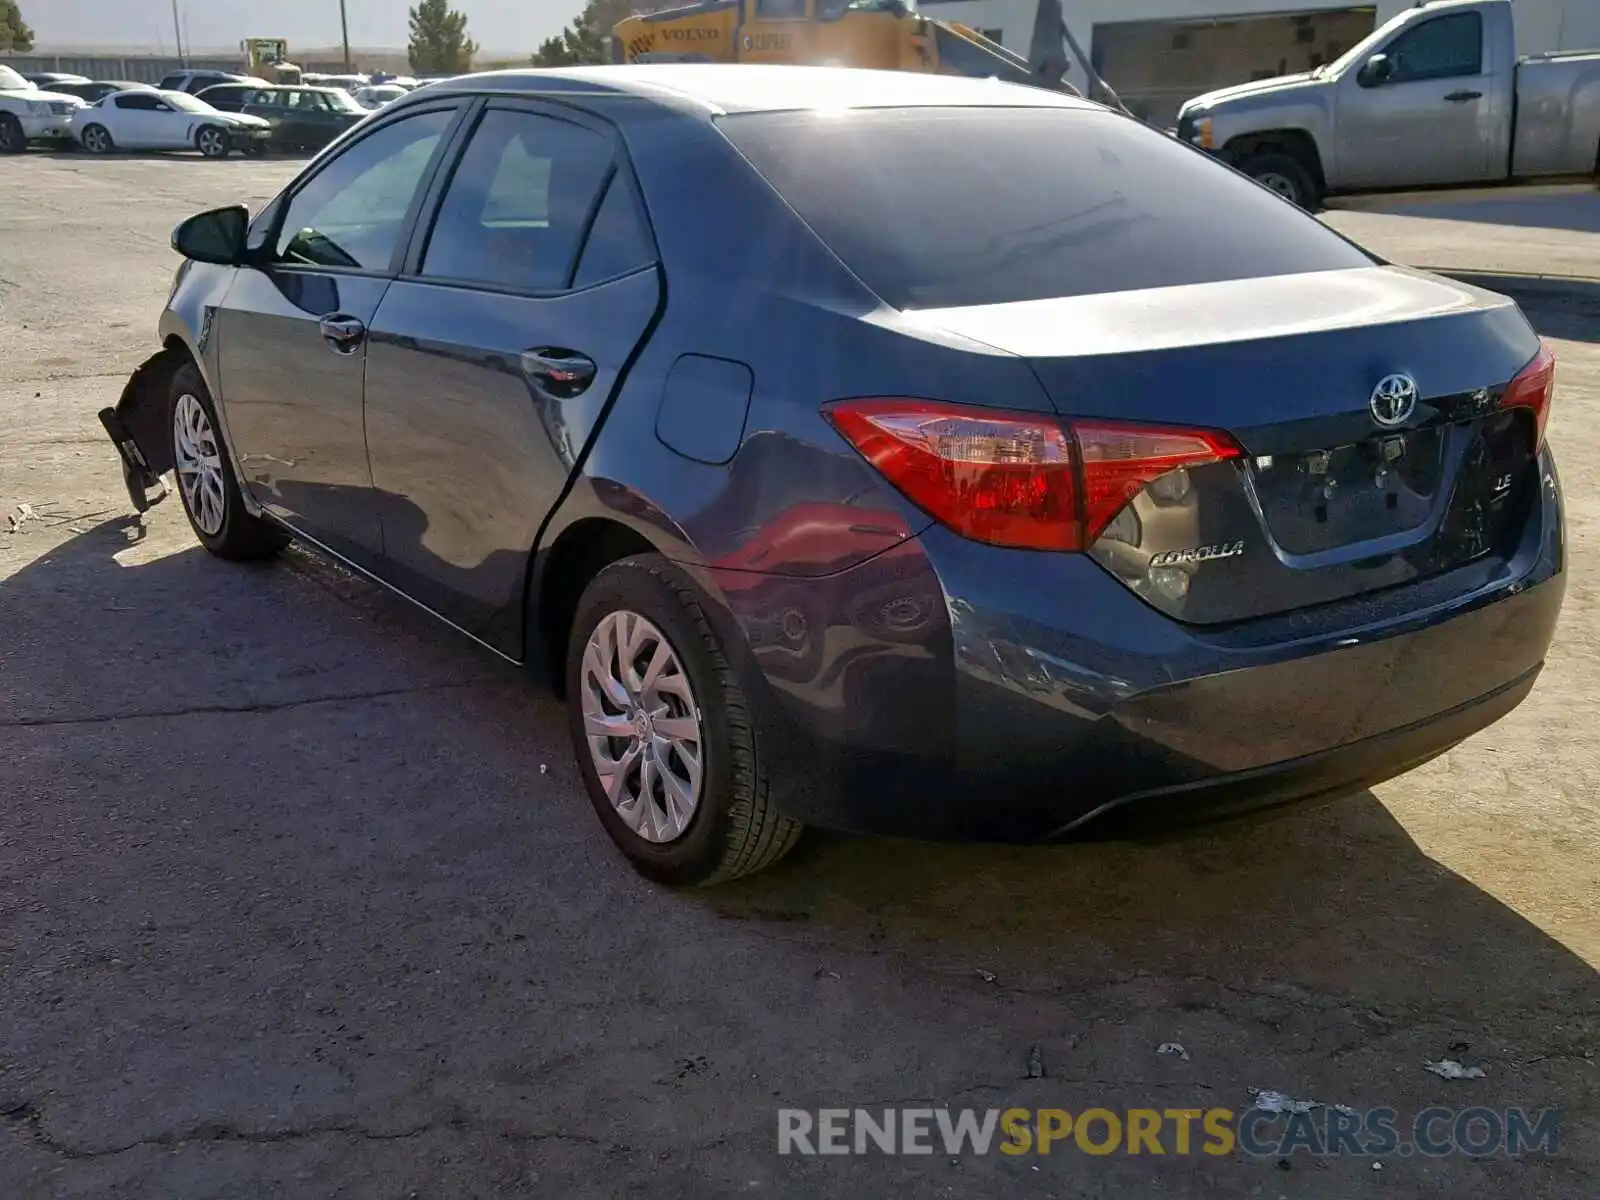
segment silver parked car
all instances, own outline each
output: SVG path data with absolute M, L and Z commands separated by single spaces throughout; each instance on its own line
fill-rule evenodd
M 1390 188 L 1491 183 L 1509 179 L 1592 174 L 1600 167 L 1600 51 L 1518 57 L 1511 0 L 1435 0 L 1402 12 L 1335 62 L 1306 74 L 1262 80 L 1208 93 L 1186 103 L 1180 111 L 1178 136 L 1222 157 L 1275 191 L 1302 205 L 1313 205 L 1325 194 Z

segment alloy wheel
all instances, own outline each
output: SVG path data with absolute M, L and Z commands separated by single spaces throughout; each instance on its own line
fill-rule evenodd
M 591 634 L 583 656 L 579 697 L 588 747 L 605 795 L 625 824 L 645 841 L 659 844 L 674 841 L 685 833 L 699 804 L 704 777 L 704 727 L 697 701 L 679 655 L 656 625 L 637 613 L 621 610 L 606 614 Z
M 110 136 L 104 129 L 98 126 L 91 126 L 84 131 L 83 142 L 86 149 L 93 154 L 103 154 L 109 151 L 111 144 Z
M 198 398 L 188 392 L 179 396 L 174 407 L 173 428 L 174 463 L 187 510 L 201 532 L 210 538 L 220 535 L 225 519 L 225 496 L 220 453 L 210 418 Z
M 1285 199 L 1297 204 L 1301 201 L 1299 190 L 1294 181 L 1283 175 L 1275 172 L 1267 172 L 1256 177 L 1258 182 Z
M 198 148 L 205 157 L 223 157 L 227 151 L 227 141 L 225 135 L 220 130 L 213 128 L 202 129 L 198 137 Z

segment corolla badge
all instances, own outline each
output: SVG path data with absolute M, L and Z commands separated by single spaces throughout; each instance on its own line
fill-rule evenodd
M 1191 565 L 1237 557 L 1244 554 L 1245 544 L 1242 540 L 1229 543 L 1221 543 L 1159 553 L 1152 556 L 1149 566 L 1153 568 Z
M 1374 387 L 1369 400 L 1369 409 L 1375 422 L 1382 427 L 1389 428 L 1400 426 L 1410 419 L 1414 413 L 1418 402 L 1418 388 L 1413 378 L 1406 374 L 1399 373 L 1386 376 Z

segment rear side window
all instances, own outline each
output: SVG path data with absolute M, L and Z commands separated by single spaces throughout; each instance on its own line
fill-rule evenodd
M 611 170 L 614 156 L 611 141 L 594 131 L 566 121 L 527 112 L 490 109 L 479 124 L 446 190 L 423 260 L 422 275 L 527 290 L 560 290 L 567 287 L 588 221 Z
M 614 174 L 592 225 L 573 282 L 573 288 L 582 288 L 617 277 L 654 262 L 655 254 L 650 236 L 624 175 Z
M 721 130 L 856 275 L 888 304 L 903 309 L 973 306 L 1369 266 L 1373 260 L 1316 221 L 1260 187 L 1163 134 L 1119 115 L 1081 108 L 971 108 L 862 109 L 843 113 L 748 113 L 721 118 Z

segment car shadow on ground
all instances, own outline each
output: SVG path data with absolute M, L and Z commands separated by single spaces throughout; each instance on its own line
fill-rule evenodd
M 25 1087 L 12 1113 L 111 1182 L 139 1169 L 147 1194 L 184 1195 L 181 1127 L 271 1131 L 300 1120 L 343 1128 L 406 1128 L 445 1110 L 459 1138 L 493 1124 L 495 1154 L 538 1158 L 543 1134 L 507 1143 L 503 1129 L 550 1129 L 569 1119 L 627 1146 L 573 1151 L 571 1195 L 620 1194 L 592 1177 L 599 1161 L 719 1195 L 770 1170 L 773 1107 L 863 1103 L 899 1096 L 1129 1105 L 1196 1095 L 1240 1109 L 1253 1085 L 1354 1105 L 1593 1105 L 1596 1087 L 1580 1056 L 1598 978 L 1589 964 L 1494 897 L 1428 857 L 1373 794 L 1159 843 L 1027 847 L 939 845 L 815 834 L 772 872 L 713 890 L 667 893 L 631 875 L 578 794 L 560 709 L 389 593 L 307 554 L 255 569 L 220 564 L 196 548 L 154 556 L 131 518 L 114 518 L 48 548 L 0 585 L 0 880 L 15 918 L 4 937 L 10 985 L 0 1000 L 0 1093 Z M 851 1183 L 813 1163 L 767 1180 L 802 1195 L 887 1195 L 932 1163 L 896 1160 Z M 1567 1195 L 1595 1147 L 1578 1129 L 1575 1161 L 1520 1180 L 1521 1195 Z M 1446 1056 L 1489 1062 L 1491 1079 L 1447 1096 L 1421 1063 Z M 418 1143 L 410 1184 L 456 1192 L 435 1143 Z M 1502 1195 L 1508 1179 L 1488 1167 L 1459 1176 L 1452 1197 Z M 95 1159 L 96 1150 L 166 1136 L 172 1153 Z M 277 1184 L 263 1157 L 231 1168 L 230 1180 Z M 997 1160 L 972 1166 L 968 1185 L 1013 1169 Z M 1214 1183 L 1242 1165 L 1190 1161 Z M 1182 1041 L 1194 1062 L 1156 1055 L 1166 1041 Z M 316 1177 L 325 1192 L 343 1178 L 330 1158 Z M 1130 1159 L 1114 1169 L 1134 1176 L 1161 1166 Z M 110 1045 L 104 1029 L 139 1030 Z

